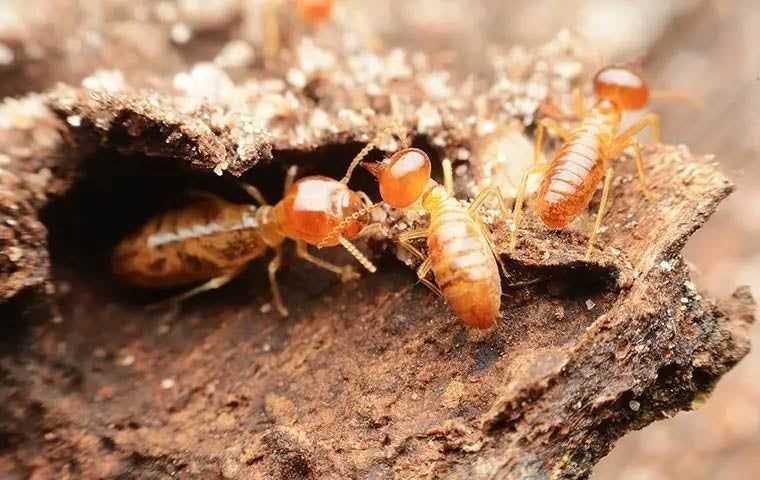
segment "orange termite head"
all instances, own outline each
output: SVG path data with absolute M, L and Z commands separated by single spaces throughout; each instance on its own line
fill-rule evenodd
M 597 72 L 593 80 L 593 84 L 594 92 L 600 100 L 608 100 L 614 102 L 623 110 L 635 110 L 643 108 L 647 104 L 649 97 L 649 89 L 644 79 L 637 73 L 629 67 L 620 65 L 611 65 L 603 68 Z
M 380 164 L 364 165 L 368 170 L 378 178 L 381 197 L 389 205 L 394 208 L 406 208 L 415 203 L 425 191 L 431 177 L 431 160 L 425 152 L 416 148 L 405 148 L 396 152 L 387 160 Z
M 301 179 L 291 186 L 277 208 L 278 219 L 285 234 L 292 238 L 302 240 L 312 245 L 331 246 L 338 244 L 336 233 L 349 240 L 355 238 L 367 223 L 368 216 L 364 215 L 351 220 L 350 217 L 364 210 L 365 206 L 360 196 L 338 180 L 322 176 L 309 176 Z M 345 226 L 340 224 L 346 220 L 350 220 Z
M 329 19 L 332 14 L 334 6 L 334 0 L 296 0 L 296 7 L 301 17 L 310 22 L 315 23 L 320 23 Z

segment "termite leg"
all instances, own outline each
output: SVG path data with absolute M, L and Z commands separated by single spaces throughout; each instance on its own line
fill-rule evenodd
M 444 158 L 442 161 L 442 166 L 444 178 L 444 186 L 446 191 L 450 196 L 454 196 L 454 190 L 453 169 L 451 161 L 449 158 Z
M 406 249 L 409 252 L 414 255 L 420 260 L 424 262 L 426 258 L 424 254 L 411 243 L 411 241 L 416 239 L 425 238 L 428 236 L 428 231 L 421 229 L 410 231 L 399 235 L 398 241 L 399 245 Z
M 521 180 L 520 186 L 519 186 L 512 216 L 512 228 L 509 249 L 510 253 L 514 251 L 517 241 L 517 231 L 522 218 L 522 208 L 526 192 L 528 180 L 531 174 L 539 173 L 543 173 L 549 168 L 549 164 L 539 164 L 533 166 L 525 171 Z
M 298 166 L 292 164 L 288 169 L 285 177 L 283 190 L 286 194 L 293 184 L 297 175 L 298 171 Z
M 443 297 L 441 290 L 431 281 L 426 278 L 432 267 L 432 259 L 428 257 L 419 267 L 417 270 L 417 274 L 419 281 L 429 288 L 438 296 Z
M 542 151 L 544 134 L 545 130 L 548 130 L 558 135 L 565 142 L 569 141 L 571 137 L 571 132 L 560 125 L 559 123 L 552 119 L 548 118 L 543 118 L 538 124 L 536 131 L 534 150 L 534 156 L 533 163 L 535 165 L 540 163 Z
M 482 191 L 473 201 L 468 208 L 469 213 L 477 220 L 494 255 L 504 275 L 507 276 L 507 271 L 500 257 L 497 253 L 495 246 L 491 237 L 491 232 L 486 226 L 478 212 L 479 207 L 490 197 L 496 197 L 498 201 L 499 207 L 502 214 L 505 218 L 511 217 L 511 213 L 507 208 L 499 187 L 488 187 Z
M 585 98 L 583 96 L 580 88 L 576 87 L 573 91 L 573 105 L 577 118 L 581 119 L 585 118 L 586 114 Z
M 648 183 L 643 164 L 641 146 L 639 142 L 633 141 L 632 145 L 634 149 L 634 159 L 635 159 L 638 176 L 640 181 L 643 195 L 650 201 L 654 201 L 654 196 L 651 192 L 648 186 Z
M 630 143 L 635 136 L 647 127 L 651 128 L 652 136 L 652 140 L 656 143 L 660 143 L 660 119 L 659 115 L 653 114 L 647 114 L 615 138 L 613 142 L 614 146 L 608 158 L 615 158 L 621 154 Z
M 676 89 L 670 89 L 668 90 L 655 90 L 650 92 L 649 97 L 650 99 L 655 101 L 660 100 L 684 102 L 692 108 L 696 110 L 702 110 L 706 107 L 703 99 L 695 96 L 684 90 Z
M 505 277 L 508 277 L 509 275 L 505 266 L 500 256 L 497 252 L 496 247 L 491 237 L 491 233 L 482 219 L 479 215 L 476 218 L 478 224 L 482 231 L 485 238 L 494 257 L 498 263 L 502 272 Z
M 613 168 L 608 168 L 605 175 L 602 197 L 596 217 L 595 223 L 590 237 L 585 257 L 586 262 L 590 260 L 592 251 L 598 232 L 600 228 L 605 209 L 608 201 L 610 188 L 613 175 Z
M 280 267 L 282 262 L 282 247 L 280 245 L 274 249 L 274 256 L 268 265 L 268 274 L 273 300 L 274 304 L 280 315 L 284 317 L 288 316 L 288 311 L 284 304 L 277 281 L 276 274 Z
M 271 62 L 275 60 L 280 50 L 280 32 L 278 15 L 280 3 L 280 0 L 265 0 L 263 7 L 264 11 L 262 16 L 263 20 L 262 30 L 263 32 L 263 47 L 264 57 L 267 62 Z
M 468 207 L 468 211 L 471 213 L 475 213 L 486 200 L 491 197 L 495 197 L 498 201 L 498 205 L 501 212 L 504 217 L 510 217 L 512 213 L 507 207 L 502 194 L 498 187 L 488 187 L 481 191 Z
M 268 205 L 268 203 L 259 189 L 252 185 L 248 184 L 241 184 L 244 191 L 250 196 L 258 203 L 263 206 Z
M 154 309 L 159 308 L 165 305 L 180 303 L 188 299 L 204 292 L 220 288 L 228 283 L 242 271 L 242 268 L 240 268 L 211 279 L 204 283 L 187 291 L 152 304 L 148 305 L 148 309 Z
M 352 267 L 348 265 L 341 267 L 314 256 L 308 252 L 306 243 L 302 241 L 296 241 L 296 253 L 298 257 L 315 265 L 323 269 L 334 273 L 340 277 L 344 282 L 358 278 L 359 276 Z

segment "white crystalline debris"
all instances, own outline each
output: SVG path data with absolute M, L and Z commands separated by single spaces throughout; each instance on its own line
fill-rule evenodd
M 585 303 L 586 307 L 588 310 L 592 310 L 596 305 L 591 299 L 587 299 Z
M 553 64 L 553 69 L 555 74 L 559 76 L 568 81 L 576 79 L 582 73 L 583 69 L 582 63 L 577 61 L 571 60 L 562 60 Z
M 193 35 L 192 29 L 188 25 L 184 23 L 177 23 L 172 26 L 170 34 L 171 39 L 174 43 L 179 44 L 185 44 L 190 41 Z
M 159 21 L 166 23 L 171 23 L 176 21 L 178 13 L 176 7 L 174 3 L 167 0 L 163 0 L 165 1 L 160 1 L 155 5 L 154 12 Z
M 673 263 L 669 261 L 663 260 L 660 264 L 660 268 L 665 271 L 670 273 L 673 269 Z
M 0 66 L 4 66 L 11 65 L 15 59 L 15 55 L 12 49 L 3 43 L 0 43 Z
M 416 112 L 417 118 L 417 131 L 424 133 L 429 133 L 442 127 L 442 120 L 438 108 L 429 103 L 425 102 Z
M 222 98 L 234 88 L 234 84 L 226 72 L 214 64 L 209 62 L 205 62 L 194 65 L 190 72 L 182 72 L 175 75 L 173 82 L 174 88 L 182 92 L 189 97 L 199 100 L 207 99 L 214 100 L 224 99 Z
M 525 91 L 525 94 L 529 97 L 540 100 L 545 99 L 548 93 L 548 88 L 546 83 L 540 82 L 532 82 L 527 84 Z
M 307 83 L 307 79 L 302 71 L 294 68 L 292 68 L 287 72 L 286 78 L 289 84 L 296 88 L 301 89 L 305 87 Z
M 131 366 L 135 361 L 135 357 L 132 355 L 127 355 L 121 360 L 120 365 L 125 366 Z
M 115 70 L 98 70 L 93 74 L 83 79 L 81 83 L 84 88 L 96 91 L 103 91 L 109 93 L 116 93 L 124 89 L 125 85 L 125 80 L 121 71 Z
M 214 60 L 215 64 L 222 68 L 238 68 L 247 66 L 253 63 L 255 56 L 254 48 L 247 42 L 242 40 L 233 40 L 226 44 L 224 48 L 218 53 Z
M 629 403 L 629 407 L 632 411 L 636 412 L 639 411 L 640 407 L 640 403 L 638 401 L 632 400 Z
M 359 83 L 366 84 L 375 81 L 380 78 L 383 73 L 385 68 L 385 64 L 382 58 L 375 54 L 369 53 L 363 53 L 363 54 L 351 56 L 348 60 L 348 65 L 353 75 Z
M 478 136 L 484 136 L 493 133 L 496 129 L 496 123 L 492 121 L 488 120 L 484 120 L 477 123 L 476 132 Z
M 315 108 L 311 113 L 309 123 L 312 129 L 317 130 L 326 130 L 330 129 L 331 125 L 330 118 L 328 114 L 323 110 L 319 108 Z
M 304 37 L 297 50 L 298 62 L 304 73 L 308 76 L 320 71 L 325 71 L 330 69 L 335 65 L 336 61 L 335 56 L 328 51 L 318 47 L 311 38 Z
M 400 49 L 395 49 L 388 54 L 385 60 L 385 67 L 383 73 L 385 80 L 392 80 L 408 78 L 412 76 L 412 70 L 408 63 L 405 50 Z
M 167 390 L 172 389 L 175 385 L 175 381 L 171 378 L 166 378 L 161 381 L 161 388 L 165 390 Z
M 451 96 L 452 92 L 448 82 L 450 77 L 449 72 L 438 71 L 440 72 L 432 72 L 424 76 L 421 80 L 421 86 L 425 93 L 430 97 L 443 99 Z
M 82 117 L 78 115 L 71 115 L 66 118 L 67 123 L 73 127 L 80 127 L 82 122 Z
M 338 113 L 338 118 L 342 121 L 347 123 L 349 127 L 357 127 L 366 126 L 368 123 L 365 118 L 355 111 L 347 109 L 341 109 Z
M 16 129 L 27 130 L 33 128 L 37 123 L 37 121 L 44 118 L 49 114 L 40 95 L 32 94 L 18 99 L 9 97 L 5 98 L 0 105 L 0 129 Z

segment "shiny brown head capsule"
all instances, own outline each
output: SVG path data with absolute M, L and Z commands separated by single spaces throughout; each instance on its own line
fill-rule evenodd
M 276 210 L 281 229 L 291 238 L 302 240 L 310 244 L 324 246 L 333 246 L 339 243 L 337 239 L 327 240 L 339 225 L 343 228 L 342 236 L 348 239 L 354 239 L 366 224 L 358 219 L 346 225 L 340 225 L 343 220 L 350 217 L 364 208 L 364 204 L 358 194 L 350 189 L 344 184 L 334 179 L 322 176 L 309 176 L 298 181 L 290 187 Z
M 431 173 L 431 161 L 425 152 L 416 148 L 406 148 L 397 152 L 390 158 L 387 166 L 380 172 L 379 181 L 380 194 L 384 201 L 389 205 L 395 208 L 407 208 L 420 198 L 428 185 Z
M 593 80 L 593 86 L 595 95 L 600 99 L 610 100 L 615 103 L 621 108 L 625 110 L 635 110 L 643 108 L 647 103 L 649 99 L 649 89 L 644 79 L 630 68 L 625 66 L 615 65 L 605 67 L 598 71 Z

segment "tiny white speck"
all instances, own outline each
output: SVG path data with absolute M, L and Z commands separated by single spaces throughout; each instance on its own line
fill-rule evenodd
M 640 403 L 638 401 L 632 400 L 629 403 L 629 407 L 632 411 L 636 412 L 639 411 L 640 407 Z
M 660 264 L 660 268 L 665 271 L 669 272 L 673 270 L 673 265 L 671 262 L 663 260 Z
M 166 390 L 171 389 L 175 386 L 175 381 L 171 378 L 166 378 L 161 381 L 161 388 Z
M 171 31 L 171 38 L 175 43 L 180 44 L 184 44 L 188 42 L 192 37 L 192 32 L 191 28 L 187 25 L 183 23 L 178 23 L 173 25 Z
M 271 351 L 271 345 L 268 343 L 266 343 L 262 345 L 262 351 L 267 352 Z
M 271 303 L 264 303 L 260 308 L 260 312 L 265 314 L 270 312 L 272 311 L 272 307 Z
M 587 299 L 585 303 L 586 306 L 588 310 L 592 310 L 596 305 L 591 299 Z
M 68 124 L 74 127 L 81 127 L 82 117 L 78 115 L 69 115 L 66 120 Z
M 689 299 L 685 297 L 683 297 L 680 299 L 681 303 L 685 304 L 689 302 Z
M 411 399 L 416 401 L 417 400 L 419 399 L 419 395 L 417 393 L 413 393 L 411 396 Z
M 12 49 L 4 44 L 0 42 L 0 65 L 6 66 L 12 64 L 15 58 L 15 55 Z
M 120 365 L 125 366 L 131 366 L 135 361 L 135 357 L 132 355 L 127 355 L 120 361 Z

